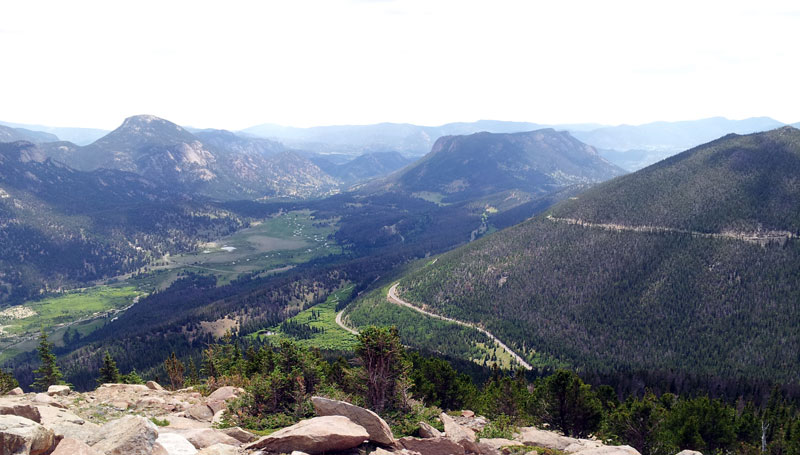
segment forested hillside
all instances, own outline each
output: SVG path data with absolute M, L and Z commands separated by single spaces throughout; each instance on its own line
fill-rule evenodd
M 611 181 L 557 206 L 548 213 L 443 255 L 436 264 L 402 278 L 399 292 L 407 300 L 455 318 L 479 322 L 516 349 L 543 353 L 586 372 L 648 371 L 679 382 L 692 375 L 712 375 L 730 380 L 794 381 L 800 373 L 800 337 L 796 329 L 800 321 L 800 242 L 789 234 L 751 238 L 703 235 L 692 232 L 719 233 L 734 229 L 797 231 L 796 210 L 800 189 L 795 184 L 800 153 L 799 132 L 789 127 L 766 133 L 727 137 L 684 153 L 631 175 Z M 668 229 L 633 229 L 665 225 Z M 600 224 L 578 224 L 572 218 Z

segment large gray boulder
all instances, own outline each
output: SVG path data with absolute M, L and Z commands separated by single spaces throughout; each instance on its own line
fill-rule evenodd
M 214 416 L 213 410 L 207 405 L 203 403 L 192 406 L 185 411 L 187 417 L 198 421 L 205 422 L 211 422 Z
M 297 450 L 312 454 L 349 450 L 360 445 L 368 439 L 369 435 L 365 428 L 342 416 L 324 416 L 308 419 L 270 434 L 245 447 L 247 450 L 260 449 L 269 452 L 288 453 Z
M 169 455 L 195 455 L 197 452 L 197 448 L 183 436 L 175 433 L 161 433 L 155 441 L 162 446 L 166 450 Z
M 405 449 L 425 455 L 465 455 L 465 448 L 453 440 L 445 437 L 435 438 L 423 438 L 405 437 L 398 440 L 398 444 Z
M 38 423 L 20 416 L 10 415 L 0 415 L 0 453 L 12 455 L 43 455 L 50 454 L 56 446 L 57 440 L 53 431 L 46 428 Z
M 478 453 L 480 452 L 479 448 L 476 443 L 477 439 L 474 431 L 458 424 L 452 417 L 445 413 L 440 413 L 440 419 L 443 423 L 446 437 L 452 440 L 460 445 L 469 452 Z
M 376 443 L 386 445 L 395 445 L 395 440 L 392 431 L 388 424 L 373 411 L 359 407 L 343 401 L 334 400 L 321 397 L 312 397 L 312 401 L 315 411 L 318 416 L 333 416 L 337 415 L 346 417 L 357 424 L 365 428 L 369 434 L 369 440 Z
M 64 438 L 57 446 L 55 450 L 51 455 L 104 455 L 80 440 L 72 438 Z
M 107 455 L 150 455 L 155 451 L 158 434 L 156 426 L 149 420 L 143 417 L 129 415 L 117 420 L 109 422 L 102 426 L 98 432 L 88 443 L 95 449 Z
M 698 451 L 688 450 L 684 450 L 679 452 L 675 455 L 703 455 L 702 453 Z

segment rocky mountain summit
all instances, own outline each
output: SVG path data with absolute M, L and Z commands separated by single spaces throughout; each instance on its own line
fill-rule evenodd
M 425 423 L 420 423 L 419 437 L 395 437 L 387 423 L 372 411 L 345 402 L 314 396 L 312 403 L 317 416 L 260 437 L 239 427 L 225 427 L 227 403 L 244 392 L 240 388 L 224 386 L 205 396 L 193 387 L 169 392 L 151 380 L 146 385 L 104 384 L 92 392 L 76 393 L 66 386 L 51 386 L 47 393 L 24 393 L 19 387 L 0 399 L 0 453 L 27 455 L 174 455 L 314 454 L 329 453 L 386 455 L 392 453 L 410 455 L 478 454 L 482 455 L 535 454 L 542 448 L 583 455 L 639 455 L 636 450 L 628 446 L 607 446 L 596 440 L 568 438 L 553 432 L 531 427 L 520 429 L 513 439 L 476 438 L 476 433 L 489 423 L 487 419 L 466 410 L 457 415 L 440 414 L 444 433 Z

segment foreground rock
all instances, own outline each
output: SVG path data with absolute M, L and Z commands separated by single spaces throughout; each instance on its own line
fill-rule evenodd
M 452 440 L 460 445 L 469 452 L 480 453 L 480 450 L 476 442 L 477 439 L 474 431 L 468 428 L 462 426 L 455 422 L 453 418 L 446 413 L 442 413 L 439 418 L 443 422 L 446 437 Z
M 13 415 L 26 418 L 37 423 L 41 423 L 41 416 L 38 409 L 31 405 L 8 401 L 9 400 L 0 401 L 0 415 Z
M 197 452 L 197 455 L 239 455 L 244 453 L 241 449 L 234 447 L 221 444 L 215 444 L 215 445 L 208 447 Z
M 464 447 L 452 440 L 444 437 L 434 438 L 423 438 L 405 437 L 398 440 L 398 443 L 405 449 L 425 455 L 464 455 L 465 451 Z
M 53 430 L 57 437 L 71 438 L 86 442 L 96 435 L 100 429 L 99 425 L 89 422 L 67 410 L 50 406 L 39 406 L 37 409 L 41 416 L 41 422 L 43 426 Z
M 607 446 L 601 445 L 599 446 L 585 449 L 572 453 L 583 455 L 641 455 L 637 450 L 630 446 L 625 445 L 617 446 Z
M 0 415 L 0 453 L 4 454 L 37 455 L 43 455 L 50 454 L 56 446 L 57 441 L 52 430 L 47 429 L 38 423 L 26 418 L 13 415 Z
M 262 449 L 268 452 L 289 453 L 296 450 L 312 454 L 318 454 L 328 452 L 348 450 L 360 445 L 370 437 L 365 428 L 342 416 L 324 416 L 305 420 L 264 437 L 246 447 L 248 449 Z
M 175 433 L 165 433 L 159 435 L 156 441 L 159 444 L 167 451 L 169 455 L 195 455 L 197 451 L 196 447 L 184 437 Z
M 180 430 L 174 430 L 166 428 L 161 431 L 177 434 L 188 440 L 195 448 L 202 449 L 217 444 L 222 444 L 239 447 L 241 442 L 219 430 L 208 428 L 200 428 Z
M 58 445 L 52 455 L 104 455 L 99 452 L 85 443 L 79 440 L 71 438 L 64 438 Z
M 156 450 L 156 440 L 158 436 L 158 431 L 152 422 L 142 417 L 130 415 L 103 425 L 96 436 L 91 439 L 90 444 L 95 449 L 107 455 L 152 455 Z
M 369 440 L 376 443 L 391 446 L 395 445 L 395 439 L 389 425 L 380 417 L 374 412 L 346 402 L 319 397 L 312 397 L 312 401 L 316 414 L 320 416 L 343 416 L 366 429 L 369 435 Z

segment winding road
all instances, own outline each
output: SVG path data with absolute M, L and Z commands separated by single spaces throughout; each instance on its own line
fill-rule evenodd
M 360 333 L 356 330 L 348 327 L 343 323 L 342 318 L 342 317 L 344 310 L 341 310 L 341 311 L 337 313 L 335 320 L 336 323 L 343 329 L 354 335 L 358 335 Z
M 482 333 L 491 339 L 496 344 L 504 350 L 524 368 L 528 371 L 532 369 L 531 365 L 527 363 L 524 359 L 512 350 L 495 336 L 486 330 L 474 324 L 454 319 L 436 314 L 415 306 L 403 300 L 397 295 L 396 290 L 399 283 L 395 283 L 389 290 L 387 297 L 390 302 L 410 308 L 418 312 L 431 317 L 472 328 Z M 337 323 L 341 322 L 340 321 L 341 312 L 337 317 Z

